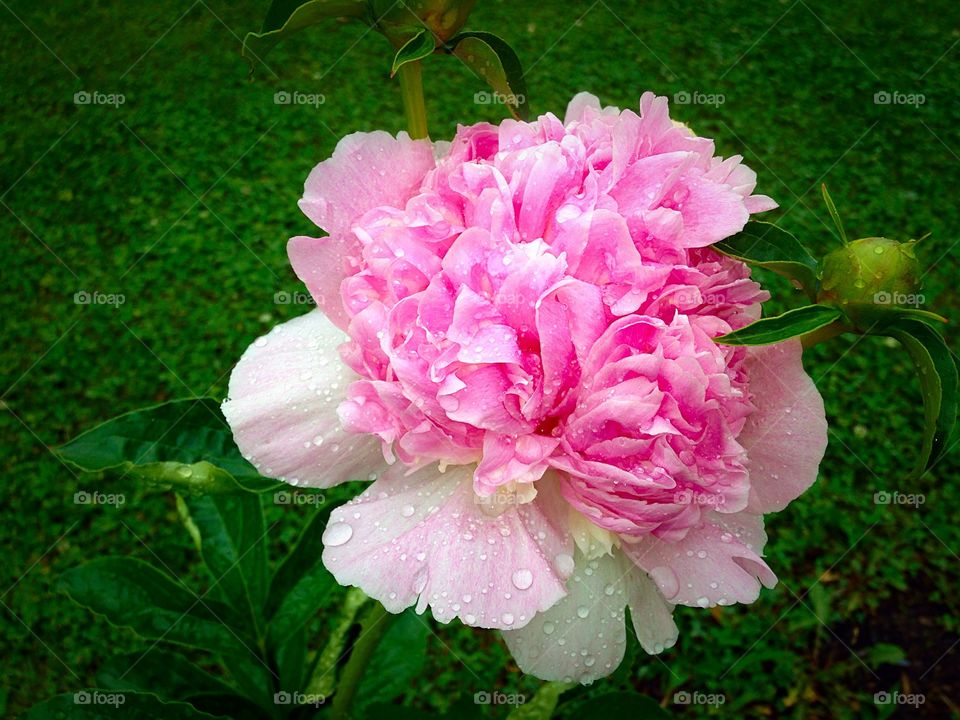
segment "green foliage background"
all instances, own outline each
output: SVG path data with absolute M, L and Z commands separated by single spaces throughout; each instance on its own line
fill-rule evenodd
M 296 206 L 306 174 L 349 131 L 404 127 L 398 88 L 388 77 L 389 51 L 383 39 L 354 24 L 308 32 L 277 48 L 249 83 L 239 39 L 263 19 L 264 0 L 0 2 L 0 237 L 3 243 L 0 462 L 6 482 L 0 531 L 0 655 L 3 668 L 0 713 L 14 715 L 49 695 L 92 685 L 98 668 L 115 653 L 146 651 L 149 645 L 81 609 L 53 590 L 55 576 L 88 558 L 122 553 L 165 565 L 194 588 L 205 586 L 191 541 L 178 522 L 173 496 L 75 475 L 48 450 L 118 412 L 175 397 L 224 394 L 229 371 L 248 343 L 268 328 L 308 308 L 275 302 L 275 293 L 302 291 L 285 258 L 285 239 L 314 230 Z M 759 175 L 759 190 L 781 202 L 771 218 L 822 254 L 838 244 L 819 196 L 819 182 L 827 182 L 851 236 L 931 237 L 922 244 L 931 268 L 925 279 L 926 308 L 960 319 L 957 295 L 960 167 L 960 6 L 950 0 L 887 3 L 804 0 L 777 2 L 481 2 L 468 27 L 497 32 L 511 42 L 525 64 L 532 112 L 561 114 L 574 92 L 590 89 L 605 103 L 635 108 L 640 92 L 722 94 L 723 105 L 673 105 L 673 116 L 715 140 L 722 154 L 742 153 Z M 819 483 L 769 524 L 768 560 L 782 581 L 751 607 L 677 610 L 681 641 L 658 660 L 643 655 L 600 688 L 633 687 L 663 700 L 679 717 L 885 717 L 892 708 L 873 704 L 874 692 L 897 689 L 927 696 L 919 715 L 958 717 L 960 498 L 956 452 L 916 484 L 904 481 L 923 422 L 917 384 L 908 360 L 891 342 L 842 338 L 809 352 L 806 364 L 825 397 L 832 432 Z M 496 635 L 452 625 L 434 627 L 427 671 L 405 694 L 405 705 L 445 709 L 481 690 L 532 694 L 540 683 L 519 674 Z M 500 119 L 503 107 L 473 103 L 483 86 L 453 58 L 430 57 L 424 66 L 433 137 L 450 138 L 458 122 Z M 268 506 L 276 551 L 289 545 L 312 507 Z M 675 690 L 725 694 L 719 709 L 672 704 Z M 126 493 L 120 508 L 74 504 L 79 490 Z M 920 507 L 874 504 L 877 491 L 924 494 Z M 276 105 L 277 91 L 323 94 L 319 107 Z M 122 106 L 74 104 L 79 91 L 124 94 Z M 75 304 L 80 291 L 123 294 L 121 306 Z M 761 273 L 782 308 L 800 301 L 780 279 Z M 920 106 L 874 103 L 877 92 L 923 94 Z M 311 646 L 322 645 L 332 621 L 321 611 L 312 628 Z

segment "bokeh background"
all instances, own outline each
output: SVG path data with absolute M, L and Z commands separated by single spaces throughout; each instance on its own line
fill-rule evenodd
M 172 398 L 224 394 L 230 368 L 254 337 L 309 308 L 283 300 L 303 291 L 285 260 L 285 239 L 314 230 L 295 205 L 310 167 L 330 154 L 338 137 L 356 130 L 404 128 L 398 87 L 388 76 L 388 45 L 359 25 L 317 27 L 276 48 L 251 80 L 239 50 L 244 32 L 260 27 L 267 0 L 154 0 L 150 2 L 1 0 L 0 10 L 0 235 L 2 239 L 0 461 L 5 482 L 0 552 L 0 714 L 12 715 L 53 694 L 96 684 L 97 671 L 115 653 L 147 651 L 147 643 L 74 605 L 54 587 L 57 574 L 96 555 L 125 554 L 163 563 L 194 588 L 207 584 L 169 493 L 146 493 L 131 483 L 80 475 L 57 461 L 49 449 L 114 414 Z M 839 244 L 818 194 L 826 181 L 852 237 L 926 238 L 925 307 L 960 319 L 956 290 L 960 253 L 960 6 L 954 0 L 878 3 L 870 1 L 581 2 L 480 0 L 469 26 L 499 33 L 512 43 L 525 65 L 532 112 L 561 114 L 573 93 L 589 89 L 605 103 L 634 108 L 643 89 L 672 97 L 674 117 L 716 140 L 720 153 L 741 153 L 759 176 L 759 190 L 780 201 L 771 218 L 821 253 Z M 768 519 L 768 560 L 782 581 L 750 607 L 677 610 L 680 643 L 659 660 L 639 655 L 600 690 L 627 686 L 649 693 L 679 717 L 960 717 L 960 490 L 956 452 L 915 484 L 904 480 L 921 430 L 922 408 L 914 370 L 893 341 L 843 338 L 812 349 L 804 358 L 826 401 L 831 440 L 817 485 L 785 511 Z M 412 709 L 443 709 L 479 691 L 535 693 L 540 682 L 519 674 L 496 634 L 433 624 L 423 676 L 398 700 Z M 474 102 L 483 85 L 453 58 L 431 57 L 424 67 L 432 136 L 449 139 L 458 123 L 501 119 L 503 107 Z M 290 544 L 312 508 L 267 503 L 275 551 Z M 875 704 L 874 693 L 894 690 L 926 697 L 918 709 Z M 80 490 L 125 493 L 120 507 L 75 504 Z M 334 597 L 309 626 L 312 647 L 321 647 L 330 629 Z M 675 692 L 723 694 L 720 707 L 675 703 Z M 781 308 L 800 301 L 783 282 L 759 272 Z M 277 92 L 323 95 L 323 104 L 277 105 Z M 923 495 L 922 505 L 876 502 L 881 492 Z M 79 293 L 115 295 L 113 304 L 84 303 Z

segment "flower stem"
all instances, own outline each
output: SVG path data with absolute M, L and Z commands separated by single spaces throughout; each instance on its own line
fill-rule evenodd
M 352 701 L 358 689 L 365 670 L 379 642 L 390 623 L 392 617 L 379 602 L 375 602 L 365 614 L 361 622 L 360 633 L 354 645 L 348 661 L 344 668 L 335 693 L 330 716 L 331 720 L 345 720 L 350 717 L 349 712 Z
M 428 138 L 428 129 L 426 111 L 423 94 L 421 64 L 420 60 L 403 64 L 398 71 L 405 112 L 407 118 L 409 135 L 414 139 Z

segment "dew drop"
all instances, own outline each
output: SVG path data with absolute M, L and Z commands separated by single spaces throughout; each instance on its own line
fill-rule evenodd
M 579 618 L 584 619 L 588 617 L 590 612 L 589 608 L 585 606 L 579 606 L 577 609 L 577 614 Z
M 553 622 L 548 621 L 543 624 L 542 629 L 544 634 L 549 635 L 553 634 L 555 630 L 555 626 Z
M 353 528 L 348 524 L 344 522 L 336 522 L 327 527 L 323 534 L 322 538 L 323 542 L 326 546 L 335 547 L 343 545 L 349 541 L 353 534 Z
M 401 510 L 402 516 L 408 518 L 414 515 L 416 509 L 411 505 L 405 505 Z
M 533 575 L 531 571 L 527 569 L 519 569 L 512 574 L 512 581 L 515 587 L 520 590 L 525 590 L 531 587 L 533 580 Z

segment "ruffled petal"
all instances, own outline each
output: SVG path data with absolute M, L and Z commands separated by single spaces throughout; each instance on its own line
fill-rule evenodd
M 502 633 L 507 645 L 522 671 L 545 680 L 591 682 L 614 671 L 623 659 L 626 639 L 624 607 L 629 606 L 635 631 L 643 649 L 652 654 L 673 646 L 679 633 L 672 617 L 672 608 L 647 575 L 616 550 L 612 554 L 589 560 L 578 551 L 575 571 L 567 583 L 569 594 L 546 612 L 538 613 L 526 627 Z
M 675 604 L 703 607 L 753 602 L 759 597 L 761 583 L 769 589 L 776 584 L 776 576 L 760 556 L 765 538 L 761 516 L 746 513 L 722 514 L 705 512 L 705 522 L 689 530 L 681 541 L 667 542 L 651 535 L 638 542 L 624 542 L 622 550 L 635 564 L 648 572 L 668 601 Z
M 812 485 L 817 477 L 819 465 L 827 445 L 827 425 L 822 397 L 813 382 L 803 369 L 801 344 L 797 340 L 751 349 L 746 364 L 752 400 L 757 408 L 748 418 L 737 440 L 747 451 L 751 489 L 748 511 L 756 513 L 776 512 L 783 509 Z
M 356 241 L 339 236 L 332 236 L 320 238 L 298 236 L 290 239 L 287 246 L 288 258 L 297 276 L 305 285 L 319 308 L 342 330 L 348 329 L 350 320 L 341 298 L 341 283 L 356 269 L 351 267 L 351 258 L 359 253 Z
M 432 147 L 428 140 L 411 140 L 405 131 L 395 137 L 382 130 L 369 133 L 357 132 L 340 139 L 331 157 L 315 166 L 306 180 L 303 198 L 299 202 L 300 209 L 315 223 L 331 235 L 343 235 L 349 232 L 353 223 L 367 211 L 382 205 L 402 208 L 418 187 L 425 176 L 435 165 Z
M 364 479 L 383 468 L 384 462 L 379 440 L 375 436 L 347 434 L 342 427 L 336 411 L 339 402 L 346 398 L 347 387 L 356 377 L 339 358 L 337 348 L 347 337 L 320 312 L 316 310 L 275 327 L 249 347 L 233 370 L 229 383 L 228 397 L 221 406 L 241 453 L 264 475 L 297 485 L 329 487 L 347 480 Z
M 466 625 L 500 629 L 522 627 L 539 611 L 546 610 L 567 593 L 563 584 L 572 569 L 572 541 L 565 529 L 566 505 L 546 483 L 532 502 L 518 505 L 505 496 L 502 508 L 488 502 L 481 507 L 472 489 L 475 465 L 457 465 L 442 473 L 433 464 L 404 477 L 404 468 L 395 466 L 357 498 L 333 511 L 324 536 L 323 562 L 341 585 L 356 585 L 395 614 L 414 604 L 421 614 L 429 605 L 436 620 L 445 623 L 458 616 Z

